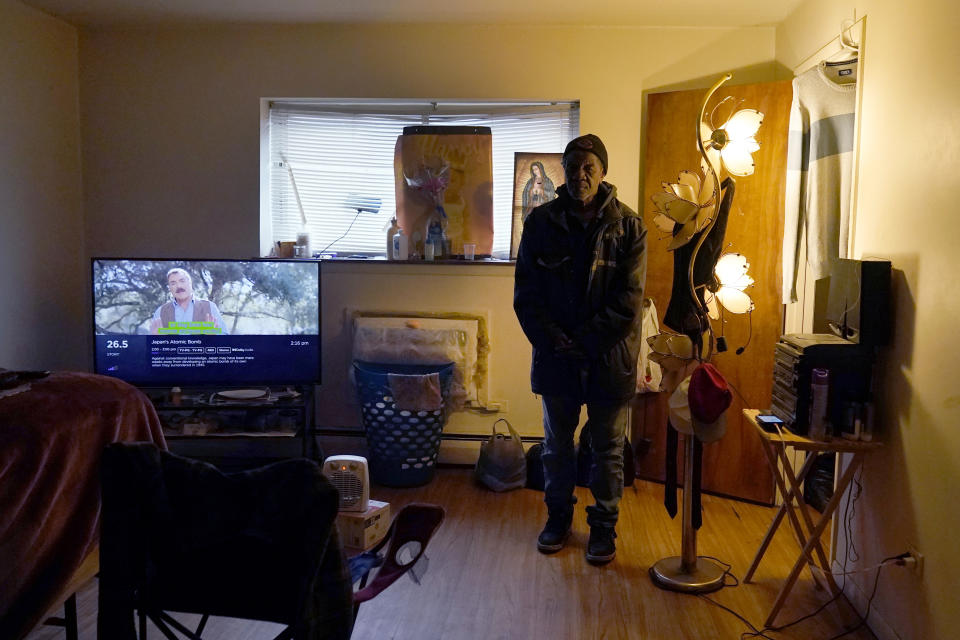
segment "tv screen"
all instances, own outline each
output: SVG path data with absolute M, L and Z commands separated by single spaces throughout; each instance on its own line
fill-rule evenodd
M 116 377 L 139 386 L 295 384 L 320 382 L 319 261 L 261 259 L 241 260 L 191 260 L 92 258 L 93 321 L 95 345 L 94 372 Z

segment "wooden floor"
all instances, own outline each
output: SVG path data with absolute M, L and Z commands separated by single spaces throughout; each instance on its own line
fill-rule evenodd
M 611 564 L 598 568 L 585 563 L 584 552 L 588 533 L 583 507 L 592 502 L 588 490 L 577 488 L 579 503 L 571 539 L 564 550 L 548 557 L 537 552 L 534 542 L 546 516 L 541 493 L 526 489 L 499 494 L 476 487 L 468 469 L 441 469 L 429 486 L 413 489 L 373 488 L 372 497 L 390 502 L 394 511 L 411 500 L 443 504 L 448 516 L 428 548 L 429 568 L 420 586 L 405 577 L 361 608 L 352 638 L 375 640 L 498 640 L 687 639 L 738 638 L 750 628 L 735 616 L 700 597 L 659 590 L 649 579 L 648 568 L 660 558 L 679 554 L 680 522 L 670 520 L 662 506 L 663 486 L 639 481 L 625 491 L 618 528 L 617 557 Z M 704 525 L 698 533 L 698 551 L 732 565 L 732 574 L 742 578 L 774 513 L 774 509 L 704 495 Z M 787 526 L 782 526 L 751 584 L 726 588 L 707 597 L 734 610 L 759 628 L 799 550 Z M 767 633 L 773 638 L 824 639 L 837 635 L 858 621 L 848 604 L 838 600 L 816 616 L 784 631 Z M 277 625 L 229 619 L 211 619 L 203 637 L 213 640 L 270 639 L 280 631 Z M 816 589 L 809 573 L 805 571 L 776 622 L 783 624 L 811 612 L 828 599 L 826 592 Z M 79 592 L 80 640 L 96 638 L 96 580 Z M 29 640 L 63 639 L 63 630 L 43 626 L 28 636 Z M 863 640 L 874 637 L 865 627 L 843 637 Z M 150 638 L 163 637 L 154 630 Z

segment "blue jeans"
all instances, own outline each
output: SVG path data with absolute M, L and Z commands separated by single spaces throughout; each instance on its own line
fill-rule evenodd
M 583 428 L 589 432 L 596 468 L 590 482 L 590 489 L 596 504 L 587 508 L 587 521 L 590 526 L 615 527 L 623 490 L 623 453 L 625 434 L 625 424 L 622 418 L 627 401 L 587 402 L 587 421 Z M 579 422 L 581 401 L 564 396 L 542 396 L 545 436 L 542 457 L 545 481 L 545 501 L 549 514 L 572 512 L 575 501 L 576 465 L 574 434 Z

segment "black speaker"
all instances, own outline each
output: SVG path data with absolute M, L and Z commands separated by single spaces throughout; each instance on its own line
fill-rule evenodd
M 831 329 L 836 335 L 864 346 L 876 347 L 889 344 L 891 335 L 891 265 L 890 261 L 839 259 L 831 272 L 826 318 Z

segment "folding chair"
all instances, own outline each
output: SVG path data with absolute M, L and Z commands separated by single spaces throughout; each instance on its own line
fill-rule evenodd
M 139 639 L 145 640 L 147 617 L 168 639 L 177 640 L 174 630 L 193 640 L 198 640 L 209 615 L 262 620 L 289 625 L 276 639 L 343 640 L 350 637 L 353 619 L 351 587 L 335 527 L 339 496 L 314 462 L 305 459 L 287 460 L 244 472 L 224 474 L 211 465 L 171 454 L 146 443 L 115 443 L 104 449 L 101 471 L 102 485 L 101 566 L 97 637 L 103 640 L 135 640 L 134 611 L 139 615 Z M 191 631 L 167 611 L 202 614 L 199 628 Z
M 421 503 L 411 503 L 402 508 L 395 517 L 384 539 L 369 551 L 350 559 L 352 579 L 359 577 L 359 587 L 353 596 L 354 607 L 353 616 L 355 622 L 361 604 L 372 599 L 409 571 L 417 582 L 418 564 L 425 571 L 427 545 L 445 517 L 445 510 L 437 505 Z M 375 576 L 367 583 L 374 566 L 380 567 Z M 384 555 L 379 552 L 385 545 L 388 549 Z

